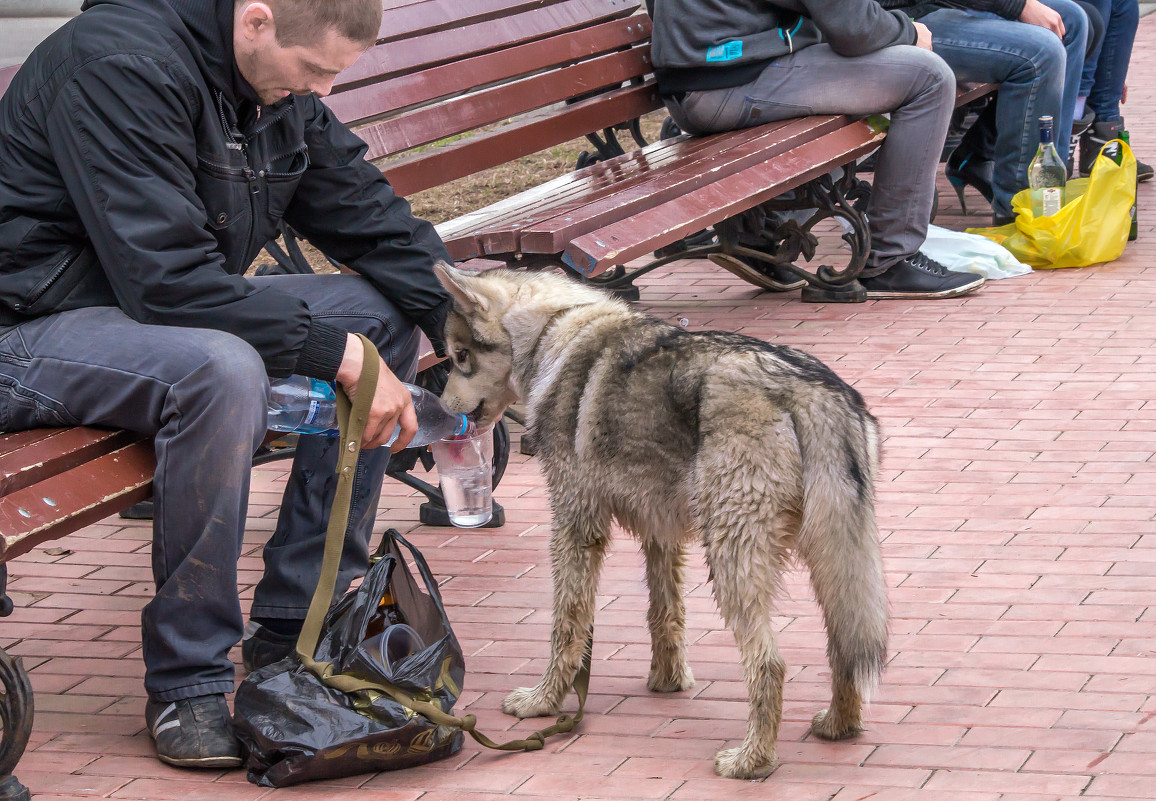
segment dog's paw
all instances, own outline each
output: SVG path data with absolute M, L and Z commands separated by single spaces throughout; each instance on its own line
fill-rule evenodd
M 520 718 L 524 718 L 555 715 L 557 711 L 557 706 L 547 703 L 539 697 L 537 688 L 518 688 L 508 694 L 503 703 L 503 711 L 507 714 Z
M 725 778 L 746 779 L 756 779 L 768 776 L 778 767 L 779 762 L 773 752 L 767 757 L 756 757 L 741 748 L 719 750 L 716 754 L 714 769 L 717 774 Z
M 849 738 L 861 733 L 864 729 L 858 721 L 840 721 L 826 709 L 816 714 L 813 719 L 811 730 L 817 737 L 828 740 L 840 740 Z
M 652 666 L 647 684 L 648 689 L 654 692 L 668 693 L 688 690 L 694 686 L 695 680 L 690 666 L 684 662 L 678 665 Z

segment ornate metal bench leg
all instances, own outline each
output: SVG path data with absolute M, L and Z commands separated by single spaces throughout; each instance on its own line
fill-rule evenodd
M 853 166 L 849 164 L 836 182 L 828 174 L 797 188 L 788 196 L 774 199 L 715 226 L 721 255 L 743 262 L 754 273 L 771 275 L 771 267 L 794 274 L 806 280 L 808 285 L 802 289 L 802 300 L 809 302 L 864 302 L 867 294 L 858 279 L 863 272 L 870 249 L 870 236 L 866 218 L 855 199 L 865 190 L 855 177 Z M 847 265 L 842 269 L 820 264 L 812 273 L 801 264 L 815 257 L 818 241 L 811 230 L 820 222 L 832 218 L 840 220 L 848 230 L 841 237 L 850 249 Z M 763 287 L 757 277 L 747 279 Z
M 3 739 L 0 743 L 0 801 L 30 801 L 30 792 L 12 773 L 24 752 L 31 732 L 33 721 L 33 695 L 29 680 L 20 658 L 13 658 L 0 648 L 0 680 L 3 684 L 4 694 L 0 702 L 0 717 L 2 721 Z M 12 613 L 12 601 L 6 594 L 7 572 L 6 565 L 0 565 L 0 615 L 6 616 Z

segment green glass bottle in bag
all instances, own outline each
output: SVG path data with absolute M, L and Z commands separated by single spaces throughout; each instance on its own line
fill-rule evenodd
M 1131 223 L 1128 237 L 1128 241 L 1135 241 L 1138 237 L 1138 202 L 1138 179 L 1137 182 L 1137 195 L 1130 209 L 1130 215 Z M 1126 144 L 1130 145 L 1128 130 L 1122 130 L 1118 137 Z

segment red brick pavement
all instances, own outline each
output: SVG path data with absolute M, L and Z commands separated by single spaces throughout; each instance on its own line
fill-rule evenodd
M 742 738 L 746 705 L 736 649 L 714 610 L 700 553 L 695 556 L 687 593 L 695 688 L 670 697 L 648 693 L 644 582 L 638 547 L 620 536 L 601 586 L 590 713 L 576 734 L 556 739 L 540 754 L 494 755 L 468 742 L 461 756 L 423 768 L 272 792 L 247 783 L 242 772 L 184 772 L 157 763 L 144 728 L 138 614 L 150 594 L 149 527 L 112 518 L 41 550 L 11 566 L 17 612 L 0 626 L 0 644 L 24 658 L 36 689 L 37 725 L 17 774 L 42 801 L 75 797 L 241 801 L 269 798 L 487 801 L 502 798 L 700 799 L 755 798 L 782 801 L 1039 801 L 1156 798 L 1156 478 L 1152 445 L 1156 428 L 1156 284 L 1156 183 L 1141 189 L 1141 236 L 1116 263 L 1091 269 L 1045 272 L 995 283 L 965 300 L 822 306 L 760 292 L 705 263 L 684 263 L 644 280 L 642 307 L 665 319 L 739 331 L 807 349 L 828 362 L 867 396 L 886 431 L 878 509 L 894 618 L 891 660 L 860 737 L 840 744 L 819 743 L 806 732 L 810 717 L 828 698 L 824 635 L 804 575 L 791 574 L 775 621 L 790 669 L 780 747 L 783 766 L 765 782 L 729 782 L 711 774 L 713 752 Z M 449 610 L 469 659 L 463 704 L 493 734 L 527 729 L 499 712 L 503 693 L 533 680 L 546 661 L 549 618 L 548 507 L 535 461 L 515 454 L 497 495 L 509 518 L 502 530 L 448 530 L 417 526 L 417 498 L 387 482 L 378 523 L 408 531 L 442 579 Z M 1130 83 L 1129 126 L 1140 155 L 1156 158 L 1156 61 L 1144 57 L 1156 44 L 1156 16 L 1142 21 Z M 245 599 L 259 574 L 261 541 L 272 529 L 286 464 L 256 470 L 241 579 Z M 942 225 L 982 224 L 963 218 L 941 177 Z

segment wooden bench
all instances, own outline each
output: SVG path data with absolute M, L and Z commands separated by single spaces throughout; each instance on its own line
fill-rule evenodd
M 637 275 L 678 258 L 707 257 L 760 286 L 776 287 L 767 265 L 778 264 L 809 281 L 804 300 L 862 300 L 857 278 L 870 244 L 864 217 L 853 201 L 860 187 L 851 168 L 836 182 L 828 174 L 876 148 L 886 133 L 846 116 L 815 116 L 702 138 L 679 136 L 648 144 L 640 132 L 639 117 L 661 108 L 649 62 L 650 23 L 637 0 L 386 0 L 379 43 L 339 78 L 328 105 L 357 130 L 399 194 L 410 195 L 585 135 L 594 147 L 575 172 L 437 226 L 455 259 L 470 266 L 501 264 L 529 268 L 556 268 L 628 294 Z M 125 432 L 73 427 L 0 434 L 0 615 L 12 610 L 5 593 L 7 561 L 136 503 L 150 496 L 154 457 L 150 439 Z M 851 223 L 851 256 L 843 269 L 797 263 L 807 246 L 797 227 L 789 236 L 769 235 L 765 251 L 751 255 L 738 241 L 733 220 L 762 203 L 773 209 L 819 209 L 802 227 L 804 233 L 821 219 L 838 216 Z M 16 780 L 10 774 L 22 752 L 32 723 L 32 695 L 21 664 L 0 651 L 3 739 L 0 749 L 0 799 Z M 437 492 L 411 474 L 391 475 L 423 491 Z M 656 251 L 645 266 L 628 272 L 624 264 Z M 0 94 L 6 89 L 17 68 L 0 69 Z M 989 92 L 987 86 L 962 91 L 961 103 Z M 628 152 L 617 139 L 623 131 L 635 140 Z M 293 242 L 277 261 L 292 263 Z M 437 360 L 427 353 L 422 368 Z

